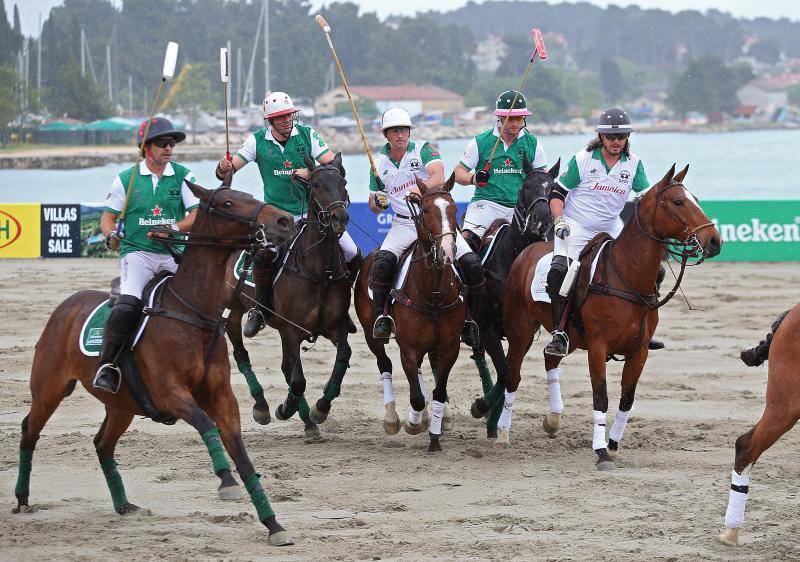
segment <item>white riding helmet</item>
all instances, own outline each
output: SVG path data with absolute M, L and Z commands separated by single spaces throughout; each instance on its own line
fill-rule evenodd
M 300 111 L 294 106 L 291 98 L 284 92 L 275 91 L 267 93 L 264 99 L 263 106 L 264 118 L 269 119 L 283 115 L 296 113 Z
M 393 107 L 383 113 L 381 123 L 381 130 L 382 132 L 390 128 L 397 127 L 407 127 L 411 129 L 415 128 L 411 121 L 411 118 L 409 114 L 405 109 L 398 107 Z

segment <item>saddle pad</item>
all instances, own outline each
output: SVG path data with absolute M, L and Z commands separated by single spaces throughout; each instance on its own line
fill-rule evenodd
M 399 290 L 403 288 L 412 260 L 413 252 L 409 252 L 401 266 L 398 274 L 395 279 L 395 282 L 393 288 Z M 461 281 L 461 279 L 455 265 L 451 265 L 457 278 Z M 368 286 L 368 294 L 371 301 L 373 298 L 373 290 Z M 391 300 L 392 304 L 395 300 L 392 296 Z M 463 296 L 459 298 L 463 300 Z
M 240 279 L 244 265 L 245 258 L 244 255 L 247 250 L 242 250 L 240 253 L 234 266 L 234 276 L 237 281 Z M 291 250 L 299 238 L 308 223 L 303 223 L 299 230 L 290 244 L 288 249 Z M 283 268 L 290 253 L 291 252 L 286 250 L 281 267 L 275 276 L 273 284 L 276 282 L 283 270 Z M 252 267 L 247 273 L 245 281 L 245 285 L 252 287 L 256 287 L 252 276 Z
M 86 356 L 94 357 L 100 355 L 104 327 L 110 313 L 111 309 L 109 305 L 110 300 L 106 299 L 97 306 L 90 314 L 84 323 L 79 335 L 79 346 L 82 353 Z M 171 276 L 164 278 L 154 286 L 150 292 L 148 299 L 148 307 L 153 307 L 154 301 L 154 297 L 157 293 L 158 288 L 166 282 Z M 139 341 L 149 319 L 149 316 L 145 316 L 130 348 L 133 349 Z
M 550 304 L 551 300 L 547 292 L 547 276 L 549 272 L 553 256 L 553 251 L 542 257 L 537 264 L 533 280 L 532 281 L 530 290 L 533 300 L 537 302 L 546 302 Z M 599 259 L 605 247 L 611 240 L 607 240 L 602 245 L 596 254 L 592 262 L 590 272 L 590 279 L 593 279 Z
M 496 231 L 492 235 L 489 244 L 481 252 L 481 264 L 483 265 L 488 259 L 491 255 L 495 243 L 500 233 L 506 228 L 510 226 L 508 222 L 498 227 Z

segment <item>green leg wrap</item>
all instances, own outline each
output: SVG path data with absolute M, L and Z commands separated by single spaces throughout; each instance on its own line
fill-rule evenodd
M 495 384 L 485 396 L 484 398 L 489 405 L 494 407 L 499 404 L 502 405 L 505 391 L 505 388 L 499 384 Z
M 100 462 L 109 490 L 110 490 L 115 511 L 121 510 L 124 506 L 128 504 L 123 482 L 121 476 L 117 470 L 117 462 L 113 459 L 105 459 Z
M 258 381 L 250 363 L 247 362 L 237 363 L 237 368 L 245 377 L 250 393 L 252 397 L 263 395 L 263 388 Z
M 478 370 L 482 385 L 484 395 L 487 395 L 493 387 L 493 380 L 485 358 L 485 354 L 482 350 L 474 353 L 471 357 L 474 361 Z
M 298 407 L 298 413 L 301 420 L 305 423 L 310 423 L 310 408 L 306 399 L 304 395 L 300 397 Z
M 293 416 L 298 410 L 300 403 L 304 398 L 302 395 L 296 395 L 290 388 L 288 391 L 287 398 L 283 405 L 283 414 L 285 417 L 287 419 Z M 306 402 L 306 408 L 308 407 Z
M 20 449 L 19 454 L 18 477 L 15 489 L 15 495 L 29 496 L 29 489 L 30 475 L 32 468 L 32 462 L 33 450 L 29 451 Z
M 259 521 L 263 522 L 270 517 L 273 517 L 275 514 L 260 483 L 260 475 L 254 472 L 245 482 L 245 486 L 256 509 Z
M 497 429 L 497 424 L 503 410 L 503 401 L 499 401 L 492 409 L 490 414 L 486 421 L 486 425 L 487 429 Z
M 341 383 L 350 364 L 346 361 L 336 361 L 330 378 L 325 387 L 323 394 L 324 398 L 331 402 L 340 395 L 341 387 Z
M 202 438 L 207 447 L 209 453 L 212 459 L 213 470 L 215 474 L 219 475 L 222 470 L 230 470 L 231 467 L 226 458 L 220 436 L 220 432 L 218 428 L 213 428 L 202 434 Z

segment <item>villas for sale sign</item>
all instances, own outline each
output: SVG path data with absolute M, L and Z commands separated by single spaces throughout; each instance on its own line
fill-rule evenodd
M 780 200 L 768 201 L 709 201 L 701 203 L 703 209 L 720 232 L 723 240 L 722 253 L 714 260 L 723 261 L 800 261 L 800 201 Z
M 74 204 L 0 204 L 0 258 L 70 257 L 81 257 L 80 221 L 80 205 Z

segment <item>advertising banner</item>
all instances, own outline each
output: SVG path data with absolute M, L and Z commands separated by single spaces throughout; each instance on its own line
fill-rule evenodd
M 32 258 L 40 256 L 41 225 L 40 204 L 10 204 L 0 203 L 0 258 Z
M 41 257 L 81 257 L 81 219 L 80 204 L 41 204 Z

